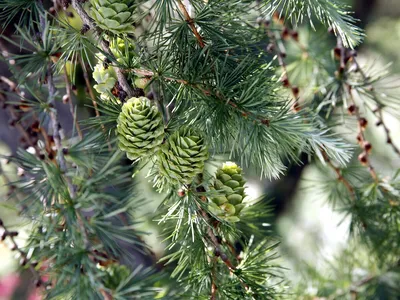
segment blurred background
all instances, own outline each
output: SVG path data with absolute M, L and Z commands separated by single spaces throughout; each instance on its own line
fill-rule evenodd
M 345 251 L 352 251 L 348 238 L 349 219 L 339 211 L 335 211 L 326 201 L 324 195 L 318 192 L 318 184 L 324 181 L 325 174 L 317 163 L 289 166 L 286 176 L 277 181 L 261 180 L 253 169 L 246 169 L 245 173 L 248 180 L 247 194 L 253 198 L 266 194 L 274 207 L 274 216 L 271 222 L 271 228 L 282 238 L 280 263 L 289 269 L 288 276 L 296 282 L 300 277 L 305 264 L 322 272 L 331 268 L 330 263 Z M 353 0 L 348 2 L 366 33 L 366 38 L 359 50 L 360 61 L 373 62 L 380 66 L 392 63 L 391 69 L 394 76 L 398 78 L 396 85 L 400 86 L 400 0 Z M 14 254 L 0 241 L 0 300 L 11 299 L 35 299 L 36 295 L 29 293 L 24 279 L 29 279 L 29 274 L 23 274 L 21 278 L 15 275 L 19 260 L 14 259 Z M 161 199 L 160 195 L 154 193 L 145 176 L 144 170 L 137 180 L 141 181 L 140 187 L 144 188 L 143 192 L 148 199 L 158 199 L 159 201 L 149 201 L 147 206 L 141 207 L 138 216 L 144 216 L 143 229 L 150 233 L 145 239 L 152 247 L 158 257 L 162 256 L 163 246 L 159 239 L 156 224 L 151 222 L 151 216 Z M 11 202 L 7 201 L 9 188 L 2 185 L 6 184 L 4 177 L 0 175 L 0 218 L 12 229 L 18 229 L 21 233 L 17 238 L 17 242 L 23 244 L 24 236 L 24 228 L 29 231 L 29 225 L 19 218 Z M 0 155 L 13 154 L 22 143 L 17 130 L 9 125 L 10 118 L 6 110 L 0 108 Z M 400 166 L 400 160 L 387 149 L 374 149 L 373 158 L 376 166 L 386 174 L 393 174 Z M 78 107 L 78 120 L 94 114 L 89 108 L 85 106 L 85 93 L 80 93 L 84 84 L 77 81 L 77 90 L 76 103 Z M 400 145 L 400 122 L 390 115 L 384 117 L 392 132 L 394 143 Z M 1 169 L 11 181 L 18 178 L 18 171 L 2 158 Z M 378 140 L 385 139 L 382 128 L 373 127 L 376 132 L 370 134 Z M 61 119 L 62 126 L 68 133 L 72 128 L 69 118 Z M 11 76 L 6 65 L 0 60 L 0 75 Z M 4 40 L 0 39 L 1 50 L 6 49 L 13 53 L 12 47 Z M 69 109 L 68 105 L 60 103 L 58 108 L 66 113 Z M 309 288 L 311 296 L 314 288 L 310 282 Z M 11 30 L 6 30 L 5 34 L 11 34 Z M 307 157 L 302 160 L 307 163 Z

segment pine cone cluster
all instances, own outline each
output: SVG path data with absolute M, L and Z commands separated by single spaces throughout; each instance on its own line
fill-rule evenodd
M 151 104 L 150 100 L 144 97 L 132 98 L 122 105 L 122 110 L 117 121 L 117 129 L 119 144 L 119 148 L 126 153 L 128 158 L 132 160 L 137 160 L 143 157 L 150 156 L 156 152 L 163 141 L 164 135 L 164 126 L 161 114 L 155 106 Z
M 212 201 L 209 206 L 210 211 L 220 218 L 230 222 L 236 222 L 240 221 L 239 215 L 241 211 L 245 206 L 242 202 L 246 195 L 244 192 L 246 182 L 242 175 L 242 169 L 233 162 L 225 162 L 222 167 L 217 170 L 214 186 L 210 189 L 220 191 L 220 193 L 216 196 L 211 197 Z
M 115 34 L 130 33 L 134 33 L 134 0 L 89 0 L 92 6 L 90 11 L 91 17 L 95 20 L 97 25 L 103 30 L 111 32 Z
M 185 127 L 184 126 L 170 136 L 166 143 L 161 147 L 161 151 L 159 155 L 159 171 L 171 184 L 190 184 L 197 175 L 203 172 L 204 167 L 204 163 L 208 158 L 208 149 L 205 143 L 204 139 L 200 133 L 193 129 Z
M 102 54 L 98 54 L 98 62 L 94 68 L 93 75 L 92 75 L 97 84 L 93 86 L 95 90 L 99 93 L 102 100 L 109 100 L 110 98 L 111 92 L 114 87 L 117 80 L 117 76 L 115 71 L 112 66 L 104 66 L 105 56 Z

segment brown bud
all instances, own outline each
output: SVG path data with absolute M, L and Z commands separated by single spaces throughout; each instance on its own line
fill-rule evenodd
M 358 143 L 362 142 L 363 138 L 361 134 L 360 133 L 357 135 L 357 139 Z
M 365 141 L 363 146 L 366 152 L 369 153 L 371 152 L 372 148 L 372 146 L 370 142 L 366 141 Z
M 2 219 L 0 219 L 0 226 L 1 228 L 4 224 Z
M 334 50 L 334 55 L 335 59 L 338 59 L 339 60 L 341 56 L 341 49 L 339 47 L 335 47 Z
M 299 35 L 297 31 L 293 30 L 291 33 L 291 37 L 296 41 L 299 41 Z
M 356 106 L 353 104 L 352 104 L 347 108 L 349 109 L 347 109 L 349 114 L 352 115 L 353 115 L 356 110 Z
M 383 124 L 382 120 L 378 120 L 380 121 L 377 121 L 375 125 L 377 126 L 381 126 Z
M 367 127 L 368 121 L 364 118 L 360 118 L 359 121 L 359 123 L 362 129 L 365 129 Z
M 64 148 L 63 147 L 62 152 L 64 155 L 68 155 L 69 151 L 69 149 L 68 148 Z
M 287 77 L 283 77 L 285 78 L 282 78 L 281 83 L 282 81 L 283 86 L 287 88 L 288 87 L 290 86 L 290 83 L 288 78 Z
M 35 280 L 34 283 L 35 287 L 37 287 L 37 288 L 41 286 L 43 282 L 39 279 Z
M 283 39 L 285 40 L 289 38 L 289 31 L 287 27 L 284 27 L 282 31 L 282 35 L 281 33 L 282 39 Z
M 388 137 L 386 142 L 388 143 L 386 144 L 391 144 L 392 142 L 391 138 L 389 137 Z
M 3 231 L 0 237 L 0 240 L 3 241 L 5 240 L 8 235 L 9 234 L 5 231 Z
M 296 86 L 292 86 L 292 91 L 293 95 L 297 98 L 299 94 L 299 88 Z
M 358 159 L 361 163 L 362 165 L 366 165 L 368 161 L 367 154 L 364 152 L 362 152 L 358 157 Z

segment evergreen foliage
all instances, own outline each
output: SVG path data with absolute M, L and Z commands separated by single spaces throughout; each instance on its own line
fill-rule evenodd
M 363 34 L 352 17 L 339 2 L 323 0 L 206 1 L 156 0 L 151 1 L 79 0 L 66 1 L 0 0 L 1 27 L 5 28 L 15 22 L 15 36 L 2 38 L 18 48 L 17 53 L 1 52 L 12 73 L 12 78 L 0 77 L 0 99 L 11 115 L 26 144 L 9 160 L 25 172 L 25 176 L 9 184 L 16 206 L 32 227 L 25 245 L 17 247 L 22 267 L 30 270 L 46 299 L 260 299 L 325 297 L 329 299 L 349 299 L 354 294 L 362 299 L 396 299 L 400 294 L 398 286 L 400 247 L 400 216 L 399 171 L 384 175 L 373 163 L 369 129 L 374 122 L 367 120 L 367 112 L 372 113 L 385 131 L 387 148 L 400 155 L 383 117 L 383 110 L 398 116 L 399 98 L 390 93 L 386 71 L 379 72 L 360 64 L 353 48 L 361 42 Z M 268 179 L 283 177 L 289 163 L 301 164 L 301 153 L 307 155 L 309 162 L 319 166 L 326 178 L 312 187 L 325 192 L 329 204 L 351 216 L 351 244 L 369 257 L 368 262 L 358 262 L 355 251 L 347 251 L 339 258 L 331 280 L 308 266 L 303 281 L 297 284 L 289 281 L 278 259 L 278 237 L 264 225 L 273 221 L 268 200 L 248 197 L 241 168 L 251 167 Z M 166 249 L 163 257 L 156 257 L 143 238 L 139 207 L 150 200 L 142 196 L 143 188 L 134 183 L 136 174 L 149 168 L 148 179 L 164 198 L 151 220 L 161 230 Z M 95 116 L 78 121 L 73 101 L 76 85 L 80 97 L 88 99 Z M 60 121 L 60 100 L 70 104 L 72 132 L 65 132 Z M 356 136 L 354 141 L 339 133 L 347 121 L 354 125 Z M 14 244 L 14 234 L 1 220 L 2 239 Z M 354 278 L 348 275 L 361 266 L 368 273 L 362 278 Z M 315 37 L 321 35 L 316 18 L 336 35 L 329 35 L 326 27 L 316 46 Z M 62 6 L 82 21 L 77 24 L 63 12 Z M 316 295 L 310 295 L 305 287 L 311 283 L 318 288 Z M 221 156 L 232 161 L 222 165 L 217 158 Z M 311 40 L 300 39 L 307 31 Z

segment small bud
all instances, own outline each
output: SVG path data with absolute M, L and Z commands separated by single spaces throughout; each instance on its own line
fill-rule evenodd
M 74 14 L 72 12 L 68 11 L 66 13 L 67 17 L 72 18 L 74 18 Z
M 2 219 L 0 219 L 0 226 L 1 228 L 4 224 Z
M 388 143 L 386 144 L 391 144 L 392 142 L 391 138 L 389 137 L 388 137 L 386 142 Z
M 335 59 L 338 59 L 339 60 L 341 56 L 341 49 L 339 47 L 335 47 L 334 50 L 334 55 Z
M 281 81 L 284 87 L 286 88 L 290 86 L 290 83 L 288 78 L 286 77 L 284 77 Z
M 296 86 L 292 86 L 292 91 L 293 95 L 297 98 L 299 94 L 299 88 Z
M 365 141 L 363 146 L 366 152 L 369 153 L 371 152 L 372 148 L 372 146 L 370 142 L 366 141 Z
M 358 157 L 358 159 L 361 163 L 362 165 L 366 165 L 368 161 L 367 154 L 364 152 L 362 152 Z
M 40 160 L 45 160 L 45 155 L 44 154 L 40 154 L 39 157 Z
M 284 27 L 282 31 L 282 39 L 286 40 L 287 39 L 289 38 L 289 31 L 287 27 Z
M 65 104 L 69 102 L 69 97 L 66 93 L 62 98 L 62 102 Z
M 295 41 L 299 41 L 299 35 L 297 31 L 293 30 L 292 29 L 291 36 Z
M 214 251 L 214 255 L 217 257 L 219 257 L 221 253 L 219 249 L 215 248 Z
M 222 260 L 222 261 L 226 262 L 228 259 L 227 255 L 225 253 L 221 253 L 220 256 Z
M 262 25 L 264 19 L 261 17 L 257 17 L 256 22 L 258 25 Z
M 41 286 L 43 282 L 39 279 L 35 280 L 34 283 L 35 287 L 37 287 L 37 288 Z
M 3 241 L 5 240 L 8 235 L 9 234 L 5 231 L 3 231 L 0 237 L 0 240 Z
M 181 189 L 179 189 L 178 192 L 178 196 L 180 197 L 184 197 L 186 193 L 185 190 Z
M 377 121 L 375 125 L 379 127 L 380 126 L 383 124 L 382 120 L 378 120 L 380 121 Z
M 362 129 L 365 129 L 367 127 L 368 121 L 364 118 L 360 118 L 359 121 L 359 123 Z
M 35 260 L 34 262 L 29 263 L 33 266 L 32 267 L 36 268 L 38 264 L 37 260 L 36 262 Z
M 150 92 L 147 93 L 146 97 L 150 100 L 154 100 L 154 93 L 150 91 Z
M 363 139 L 362 135 L 360 133 L 357 135 L 357 139 L 358 143 L 361 143 Z
M 347 109 L 349 114 L 352 115 L 353 115 L 356 110 L 356 106 L 353 104 L 352 104 L 347 108 L 349 109 Z
M 62 152 L 64 155 L 68 155 L 69 151 L 69 149 L 68 148 L 64 148 L 63 147 Z

